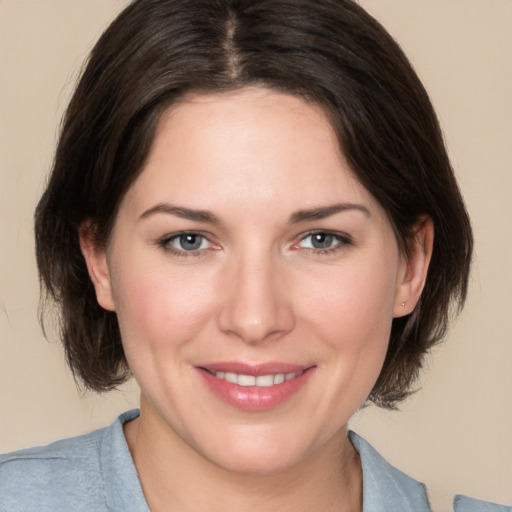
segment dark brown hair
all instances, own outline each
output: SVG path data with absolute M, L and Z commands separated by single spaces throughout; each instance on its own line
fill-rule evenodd
M 472 247 L 470 223 L 450 164 L 435 113 L 423 86 L 401 50 L 384 28 L 352 0 L 136 0 L 120 14 L 95 45 L 66 113 L 51 175 L 35 214 L 37 258 L 42 286 L 60 307 L 61 335 L 71 370 L 87 387 L 101 392 L 116 386 L 130 376 L 120 337 L 116 314 L 100 308 L 80 250 L 78 230 L 84 220 L 92 221 L 96 244 L 106 245 L 121 199 L 143 168 L 161 113 L 185 95 L 197 92 L 223 92 L 255 84 L 298 96 L 324 107 L 338 135 L 340 147 L 359 180 L 386 210 L 402 247 L 406 248 L 412 227 L 425 214 L 433 220 L 435 232 L 433 255 L 421 300 L 411 315 L 394 319 L 386 361 L 369 400 L 383 407 L 393 407 L 408 394 L 429 348 L 444 337 L 452 306 L 461 307 L 466 295 Z

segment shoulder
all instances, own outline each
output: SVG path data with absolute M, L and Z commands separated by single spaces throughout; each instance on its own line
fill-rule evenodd
M 415 480 L 390 464 L 365 440 L 353 432 L 349 432 L 350 439 L 360 456 L 363 469 L 363 492 L 364 512 L 383 512 L 390 510 L 397 512 L 431 512 L 425 485 Z M 490 503 L 463 496 L 456 496 L 454 502 L 454 512 L 512 512 L 512 507 Z
M 35 447 L 0 455 L 0 512 L 7 512 L 23 510 L 28 512 L 33 510 L 38 512 L 49 511 L 56 512 L 73 510 L 78 512 L 88 510 L 100 511 L 104 509 L 105 497 L 105 454 L 111 450 L 113 437 L 119 436 L 119 432 L 122 432 L 123 415 L 112 425 L 81 436 L 60 440 L 45 446 Z
M 7 512 L 13 510 L 64 510 L 65 504 L 73 503 L 73 510 L 90 510 L 93 505 L 92 501 L 102 486 L 99 451 L 104 428 L 90 434 L 55 442 L 50 445 L 26 449 L 0 456 L 0 511 Z
M 484 501 L 479 500 L 465 496 L 459 495 L 455 497 L 454 504 L 454 512 L 512 512 L 512 506 L 501 505 Z

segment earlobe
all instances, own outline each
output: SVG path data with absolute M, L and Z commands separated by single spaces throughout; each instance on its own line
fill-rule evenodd
M 109 271 L 107 259 L 106 249 L 98 246 L 94 240 L 93 233 L 93 229 L 90 221 L 86 221 L 80 225 L 79 233 L 80 247 L 86 263 L 90 278 L 95 288 L 97 300 L 100 306 L 107 310 L 112 311 L 116 310 L 113 298 Z
M 408 255 L 403 255 L 403 259 L 399 273 L 397 284 L 393 313 L 393 317 L 400 317 L 410 314 L 414 309 L 420 297 L 424 287 L 432 254 L 434 237 L 434 228 L 432 219 L 429 217 L 421 217 L 413 228 L 412 233 L 408 241 Z

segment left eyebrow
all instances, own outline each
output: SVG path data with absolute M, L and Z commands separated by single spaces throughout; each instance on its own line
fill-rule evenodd
M 341 203 L 317 208 L 304 210 L 300 210 L 292 214 L 289 221 L 290 225 L 304 221 L 320 220 L 342 212 L 355 210 L 364 213 L 367 217 L 371 217 L 370 211 L 363 205 L 351 203 Z

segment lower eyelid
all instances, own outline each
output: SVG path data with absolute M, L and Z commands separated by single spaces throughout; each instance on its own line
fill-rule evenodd
M 335 247 L 352 244 L 351 238 L 347 235 L 339 233 L 327 231 L 322 231 L 318 230 L 318 231 L 309 232 L 300 238 L 299 241 L 294 244 L 294 246 L 298 246 L 302 242 L 308 238 L 316 235 L 320 234 L 333 237 L 336 243 L 332 246 L 328 248 L 324 249 L 310 247 L 306 248 L 317 251 L 324 251 L 337 248 Z
M 177 240 L 182 236 L 191 235 L 200 236 L 204 238 L 205 238 L 203 234 L 191 232 L 182 232 L 174 234 L 168 235 L 167 235 L 156 241 L 160 245 L 169 245 L 176 241 Z
M 157 245 L 168 251 L 184 257 L 189 256 L 198 256 L 205 251 L 212 250 L 221 250 L 221 246 L 213 241 L 206 235 L 202 233 L 191 231 L 185 231 L 176 233 L 163 237 L 156 241 Z M 334 232 L 317 230 L 306 234 L 300 237 L 298 241 L 292 244 L 292 248 L 309 250 L 318 253 L 325 253 L 332 252 L 344 246 L 351 245 L 352 241 L 351 237 L 345 234 Z M 208 247 L 189 250 L 182 249 L 173 245 L 172 242 L 185 235 L 194 235 L 199 236 L 208 243 Z M 300 247 L 300 244 L 309 237 L 313 236 L 317 234 L 332 236 L 334 240 L 333 245 L 326 248 L 304 247 Z
M 216 243 L 207 235 L 203 233 L 192 231 L 183 231 L 166 236 L 156 241 L 156 244 L 165 250 L 182 257 L 193 256 L 200 256 L 204 251 L 213 250 L 219 250 L 221 247 Z M 185 250 L 174 245 L 173 242 L 179 239 L 180 237 L 187 235 L 193 235 L 203 238 L 203 243 L 206 241 L 208 245 L 207 247 L 190 250 Z

